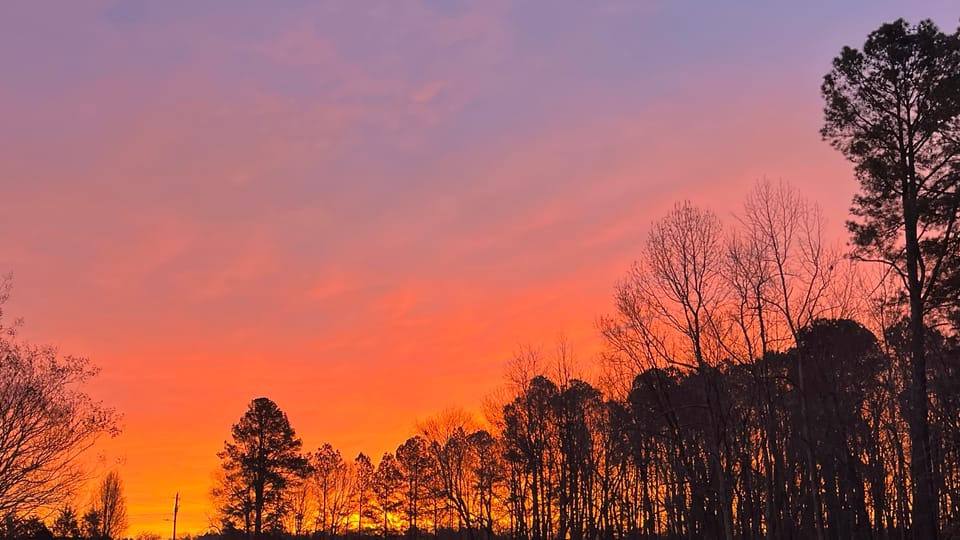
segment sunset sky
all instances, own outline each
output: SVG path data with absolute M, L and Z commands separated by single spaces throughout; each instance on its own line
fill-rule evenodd
M 378 459 L 413 433 L 415 421 L 452 406 L 475 410 L 503 379 L 504 362 L 522 345 L 548 346 L 564 335 L 585 363 L 598 351 L 595 318 L 612 309 L 612 288 L 639 252 L 649 225 L 677 200 L 688 199 L 727 218 L 758 178 L 785 179 L 823 206 L 830 236 L 844 241 L 843 223 L 855 186 L 850 167 L 818 134 L 822 119 L 819 84 L 842 45 L 860 46 L 868 32 L 895 18 L 932 18 L 945 30 L 957 28 L 957 2 L 688 2 L 684 1 L 471 3 L 438 0 L 419 2 L 0 2 L 0 273 L 13 272 L 14 291 L 5 313 L 25 319 L 24 337 L 90 358 L 103 370 L 89 392 L 123 413 L 123 435 L 98 447 L 102 470 L 118 463 L 130 506 L 131 531 L 168 531 L 174 493 L 181 492 L 180 531 L 202 532 L 213 512 L 207 495 L 223 442 L 253 397 L 268 396 L 285 411 L 309 450 L 329 441 L 350 460 L 361 450 Z

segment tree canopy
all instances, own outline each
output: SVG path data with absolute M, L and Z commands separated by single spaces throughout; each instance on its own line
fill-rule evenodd
M 282 530 L 282 520 L 288 510 L 283 492 L 293 477 L 304 477 L 308 471 L 307 459 L 301 454 L 302 443 L 291 426 L 285 413 L 270 399 L 262 397 L 252 400 L 242 418 L 231 428 L 231 441 L 225 441 L 223 451 L 218 454 L 222 462 L 223 476 L 221 484 L 215 490 L 215 494 L 220 501 L 220 511 L 227 525 L 236 526 L 238 522 L 245 532 L 259 538 L 264 530 Z

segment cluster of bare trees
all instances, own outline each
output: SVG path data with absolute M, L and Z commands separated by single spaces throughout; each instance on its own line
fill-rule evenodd
M 363 452 L 351 461 L 346 461 L 327 443 L 310 456 L 312 467 L 305 481 L 314 490 L 313 519 L 306 530 L 329 536 L 348 533 L 366 534 L 372 531 L 385 536 L 406 535 L 417 536 L 424 532 L 437 534 L 440 529 L 477 530 L 493 531 L 491 488 L 500 473 L 497 442 L 489 432 L 476 428 L 470 416 L 457 412 L 449 412 L 428 421 L 422 433 L 410 437 L 393 452 L 384 453 L 376 467 Z
M 724 236 L 715 215 L 682 203 L 652 229 L 643 257 L 617 291 L 618 314 L 602 320 L 617 374 L 636 372 L 625 407 L 634 424 L 630 432 L 639 437 L 631 449 L 646 469 L 640 478 L 644 515 L 640 521 L 644 534 L 725 538 L 869 538 L 910 528 L 908 420 L 902 402 L 908 389 L 909 350 L 901 338 L 907 320 L 878 328 L 875 321 L 897 319 L 892 314 L 871 318 L 871 305 L 886 306 L 866 295 L 853 267 L 837 272 L 842 262 L 820 240 L 817 213 L 788 187 L 763 183 L 750 195 L 735 230 Z M 944 523 L 956 521 L 957 492 L 949 488 L 959 409 L 931 419 L 939 436 L 932 439 L 937 477 L 945 479 L 938 498 Z M 956 341 L 928 328 L 928 340 L 938 343 L 940 361 L 930 380 L 950 384 L 958 351 Z M 929 397 L 938 404 L 950 395 L 940 391 Z M 881 331 L 879 341 L 866 325 Z
M 509 389 L 488 412 L 484 425 L 462 412 L 446 412 L 422 423 L 419 432 L 374 464 L 364 453 L 349 461 L 327 443 L 288 470 L 284 492 L 277 494 L 274 532 L 330 537 L 359 534 L 422 536 L 456 532 L 468 538 L 579 539 L 622 538 L 902 538 L 913 527 L 907 394 L 910 377 L 910 322 L 889 295 L 889 276 L 868 274 L 822 241 L 820 212 L 786 183 L 759 182 L 726 230 L 713 213 L 682 202 L 653 225 L 639 260 L 617 287 L 615 312 L 598 322 L 607 344 L 600 374 L 591 382 L 571 375 L 569 348 L 561 346 L 553 363 L 528 350 L 512 362 Z M 940 529 L 951 530 L 960 520 L 960 349 L 955 328 L 927 329 L 931 446 Z
M 385 453 L 376 466 L 364 452 L 349 460 L 330 444 L 324 444 L 314 452 L 301 453 L 302 443 L 278 406 L 267 398 L 256 398 L 233 430 L 233 439 L 220 454 L 224 470 L 212 492 L 220 513 L 214 527 L 226 536 L 252 536 L 287 533 L 297 536 L 317 535 L 328 538 L 351 534 L 418 535 L 422 529 L 436 535 L 440 529 L 483 530 L 492 535 L 495 529 L 492 492 L 500 473 L 501 453 L 497 440 L 488 432 L 478 428 L 471 416 L 461 412 L 448 412 L 424 423 L 421 433 L 409 438 L 392 453 Z
M 40 538 L 51 535 L 56 538 L 73 539 L 108 540 L 122 538 L 129 525 L 123 484 L 117 471 L 110 471 L 99 482 L 88 507 L 82 514 L 69 503 L 59 508 L 49 530 L 48 535 L 22 535 L 22 537 L 33 537 Z
M 681 538 L 851 538 L 901 537 L 913 529 L 908 397 L 911 362 L 909 319 L 885 301 L 889 297 L 821 242 L 819 212 L 787 185 L 763 182 L 750 194 L 733 230 L 725 233 L 712 213 L 682 202 L 653 226 L 641 258 L 617 289 L 617 312 L 599 322 L 609 345 L 604 392 L 581 380 L 536 376 L 503 411 L 501 440 L 509 472 L 506 499 L 512 538 L 676 537 Z M 936 529 L 953 530 L 959 520 L 956 470 L 960 414 L 955 396 L 960 355 L 955 328 L 926 329 L 932 464 L 939 518 Z

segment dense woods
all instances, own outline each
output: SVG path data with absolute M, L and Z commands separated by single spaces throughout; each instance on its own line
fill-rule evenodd
M 849 254 L 825 239 L 819 208 L 786 182 L 759 181 L 734 216 L 726 220 L 694 202 L 682 201 L 653 223 L 633 265 L 614 287 L 612 308 L 596 322 L 605 346 L 594 362 L 579 361 L 563 341 L 554 350 L 524 349 L 508 362 L 502 391 L 489 398 L 482 415 L 451 409 L 419 422 L 417 431 L 379 458 L 345 456 L 331 443 L 307 450 L 278 403 L 264 396 L 253 400 L 225 441 L 211 496 L 216 512 L 206 536 L 228 538 L 290 537 L 337 538 L 356 536 L 533 540 L 650 539 L 840 539 L 960 538 L 960 224 L 960 32 L 947 36 L 927 20 L 914 27 L 898 20 L 871 33 L 862 51 L 845 47 L 824 80 L 825 125 L 821 135 L 853 162 L 860 187 L 849 225 L 854 245 Z M 116 471 L 105 475 L 85 512 L 69 504 L 86 478 L 76 459 L 102 435 L 116 432 L 117 416 L 77 388 L 96 373 L 86 362 L 19 342 L 8 326 L 0 330 L 0 537 L 118 538 L 128 527 L 122 484 Z

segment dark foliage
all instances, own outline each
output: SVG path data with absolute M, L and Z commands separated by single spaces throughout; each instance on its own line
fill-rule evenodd
M 861 190 L 855 198 L 850 229 L 860 257 L 885 263 L 903 279 L 902 294 L 910 307 L 910 381 L 907 419 L 910 426 L 914 526 L 917 538 L 936 538 L 938 508 L 928 416 L 927 383 L 924 328 L 939 314 L 956 317 L 960 261 L 960 226 L 957 222 L 960 194 L 960 32 L 945 35 L 928 19 L 911 28 L 903 19 L 882 26 L 868 36 L 862 50 L 845 47 L 824 79 L 822 91 L 826 103 L 823 136 L 854 163 Z

